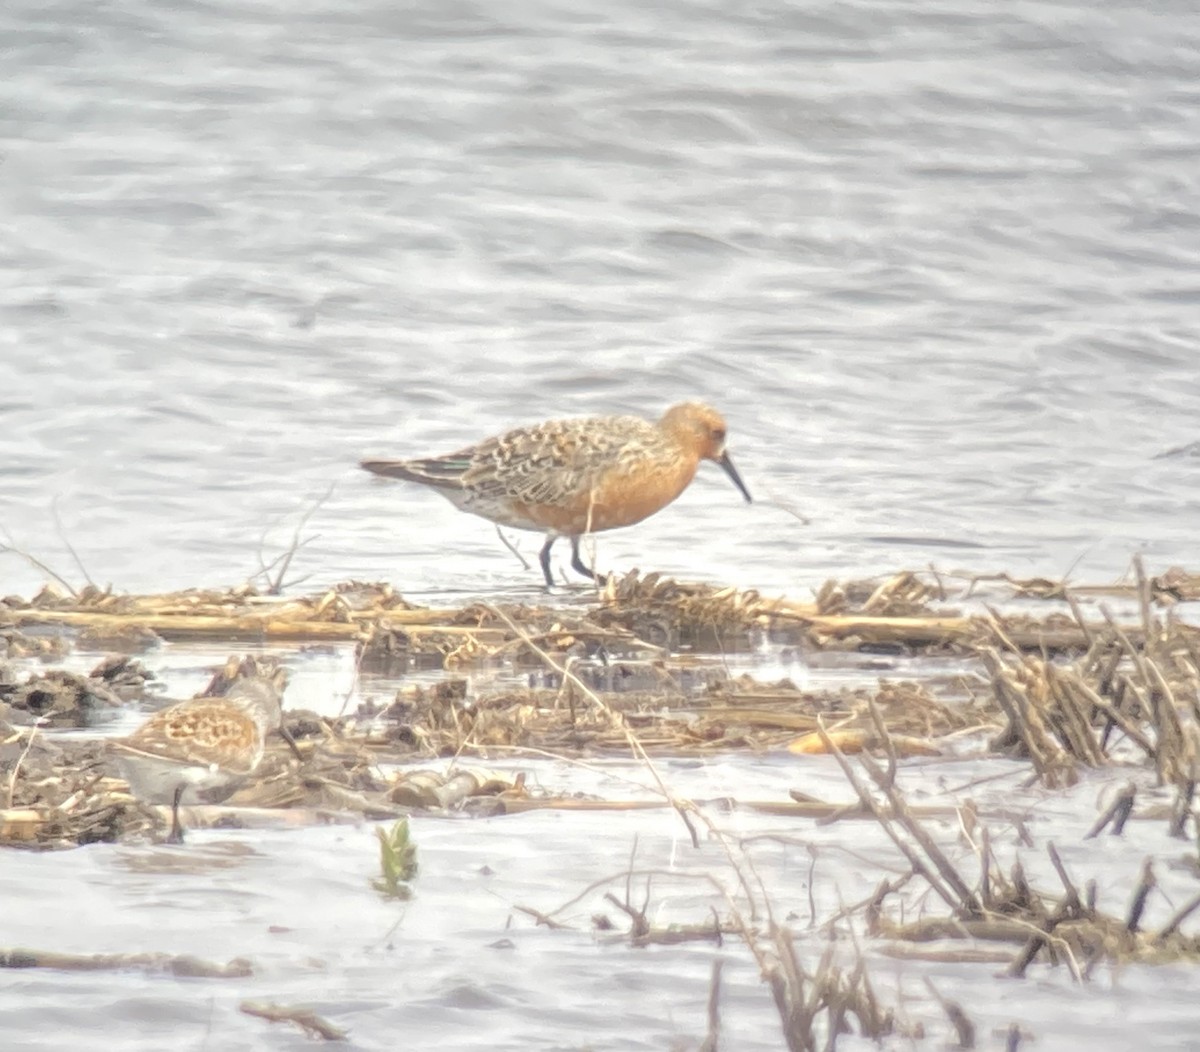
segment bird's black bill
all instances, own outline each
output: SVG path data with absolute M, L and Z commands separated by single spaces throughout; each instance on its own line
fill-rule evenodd
M 726 473 L 745 498 L 747 503 L 752 503 L 752 498 L 747 488 L 732 462 L 727 453 L 723 452 L 719 458 L 716 458 L 716 462 Z

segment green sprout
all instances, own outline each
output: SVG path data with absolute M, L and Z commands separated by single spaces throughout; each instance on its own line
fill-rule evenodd
M 411 841 L 407 817 L 395 822 L 389 830 L 379 825 L 375 830 L 380 843 L 380 860 L 381 876 L 371 879 L 372 887 L 385 898 L 406 900 L 411 898 L 412 890 L 408 883 L 416 876 L 418 868 L 416 857 L 416 846 Z

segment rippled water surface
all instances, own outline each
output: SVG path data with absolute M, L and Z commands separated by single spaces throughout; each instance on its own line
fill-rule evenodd
M 733 456 L 758 501 L 749 508 L 711 465 L 671 510 L 597 543 L 601 567 L 656 569 L 800 597 L 829 576 L 928 565 L 1109 579 L 1140 551 L 1154 570 L 1193 561 L 1200 516 L 1200 164 L 1200 18 L 1193 3 L 819 1 L 811 4 L 344 2 L 9 2 L 0 7 L 0 523 L 16 543 L 78 582 L 68 540 L 91 577 L 129 591 L 240 582 L 289 544 L 302 514 L 314 507 L 293 572 L 314 582 L 386 578 L 412 597 L 533 592 L 538 582 L 497 541 L 491 527 L 427 493 L 374 482 L 353 466 L 362 456 L 442 453 L 511 425 L 557 415 L 659 411 L 684 397 L 711 400 L 728 415 Z M 385 910 L 363 890 L 375 847 L 368 830 L 200 836 L 192 871 L 151 880 L 158 851 L 109 848 L 4 863 L 28 898 L 6 939 L 92 951 L 172 946 L 225 957 L 245 951 L 265 967 L 246 995 L 320 1001 L 368 1046 L 657 1048 L 701 1034 L 711 947 L 632 954 L 523 929 L 515 947 L 501 946 L 512 901 L 564 899 L 593 876 L 625 865 L 636 822 L 603 839 L 607 820 L 529 816 L 512 823 L 441 823 L 420 831 L 429 853 L 423 906 Z M 45 974 L 6 978 L 0 1004 L 19 1048 L 80 1047 L 116 1019 L 138 1019 L 112 1047 L 300 1048 L 303 1039 L 236 1014 L 213 983 Z M 1098 990 L 1079 991 L 1081 1026 L 1127 1034 L 1153 981 L 1155 1025 L 1177 1012 L 1196 1024 L 1184 978 L 1156 976 L 1098 1015 Z M 732 1005 L 754 1004 L 734 1048 L 778 1048 L 752 966 L 730 973 Z M 45 574 L 8 555 L 0 592 L 30 592 Z M 1020 988 L 1052 1049 L 1056 1006 L 1028 983 Z M 510 854 L 500 879 L 480 876 L 499 844 Z M 807 873 L 807 857 L 778 862 L 788 881 Z M 744 760 L 734 782 L 758 786 L 759 765 Z M 580 876 L 563 889 L 563 852 Z
M 167 1047 L 248 1050 L 312 1047 L 296 1033 L 238 1013 L 244 999 L 309 1006 L 352 1034 L 353 1047 L 383 1050 L 405 1045 L 460 1049 L 695 1049 L 704 1035 L 710 966 L 715 957 L 726 961 L 722 1002 L 723 1048 L 765 1050 L 783 1048 L 776 1017 L 755 965 L 736 940 L 631 949 L 623 937 L 590 933 L 591 917 L 603 912 L 623 926 L 626 918 L 596 891 L 575 899 L 594 882 L 622 898 L 627 868 L 634 867 L 631 899 L 657 924 L 699 924 L 727 907 L 718 887 L 737 893 L 722 850 L 706 833 L 695 850 L 673 811 L 614 813 L 544 812 L 482 820 L 416 820 L 421 867 L 412 903 L 383 902 L 367 885 L 378 864 L 373 830 L 357 826 L 261 831 L 193 831 L 183 848 L 103 845 L 61 854 L 10 854 L 5 861 L 6 910 L 2 925 L 7 943 L 70 953 L 154 952 L 195 955 L 219 963 L 243 956 L 255 966 L 250 979 L 183 979 L 136 972 L 7 971 L 0 988 L 7 1047 L 22 1050 L 97 1047 L 155 1050 Z M 1073 985 L 1066 967 L 1035 966 L 1026 981 L 1000 979 L 1003 964 L 907 964 L 867 950 L 872 984 L 906 1025 L 924 1024 L 933 1047 L 941 1047 L 949 1028 L 922 980 L 965 1006 L 985 1048 L 998 1048 L 1013 1021 L 1037 1038 L 1037 1048 L 1127 1050 L 1135 1034 L 1156 1034 L 1148 1048 L 1190 1050 L 1197 1019 L 1193 965 L 1098 971 L 1089 984 Z M 742 840 L 781 920 L 797 929 L 799 955 L 813 967 L 830 940 L 808 922 L 869 898 L 882 877 L 903 872 L 903 861 L 873 822 L 823 826 L 723 809 L 719 798 L 782 799 L 789 788 L 846 800 L 831 758 L 815 758 L 800 769 L 793 761 L 715 759 L 704 766 L 664 763 L 662 771 L 679 793 L 711 802 L 703 811 L 724 833 Z M 1099 787 L 1087 784 L 1052 801 L 1018 789 L 1025 766 L 993 762 L 986 771 L 1003 779 L 996 788 L 971 790 L 985 813 L 1019 812 L 1039 843 L 1053 830 L 1066 866 L 1078 882 L 1096 879 L 1100 908 L 1122 916 L 1144 855 L 1183 855 L 1187 846 L 1167 841 L 1164 822 L 1135 823 L 1124 839 L 1082 841 Z M 645 796 L 646 773 L 627 764 L 603 762 L 582 773 L 547 764 L 538 778 L 626 799 Z M 982 767 L 974 761 L 910 769 L 900 783 L 916 800 L 945 800 L 948 786 L 974 785 Z M 1015 831 L 993 816 L 994 848 L 1006 865 L 1020 855 L 1035 886 L 1052 890 L 1057 879 L 1043 850 L 1020 850 Z M 1161 893 L 1152 898 L 1146 926 L 1158 928 L 1194 890 L 1194 876 L 1160 862 Z M 964 872 L 971 873 L 973 850 L 957 837 L 957 819 L 926 823 Z M 565 930 L 538 928 L 517 906 L 554 914 Z M 848 1037 L 839 1048 L 878 1048 Z M 931 906 L 912 898 L 912 917 Z
M 635 529 L 600 538 L 602 566 L 658 568 L 800 593 L 833 572 L 929 563 L 1061 574 L 1073 564 L 1112 577 L 1141 549 L 1156 565 L 1185 558 L 1200 518 L 1196 449 L 1155 459 L 1200 439 L 1198 362 L 1200 18 L 1192 5 L 846 3 L 801 6 L 507 4 L 31 4 L 16 0 L 0 13 L 7 72 L 0 114 L 3 344 L 0 381 L 0 519 L 20 544 L 72 572 L 51 509 L 93 577 L 130 589 L 239 580 L 288 543 L 299 514 L 335 486 L 309 524 L 320 536 L 296 568 L 317 578 L 387 577 L 409 592 L 518 587 L 530 580 L 486 525 L 408 486 L 376 484 L 353 466 L 362 455 L 440 453 L 510 425 L 556 415 L 629 411 L 652 415 L 681 398 L 708 398 L 728 413 L 733 453 L 761 504 L 746 508 L 721 474 L 708 468 L 677 507 Z M 12 588 L 42 579 L 10 562 Z M 808 529 L 771 499 L 809 516 Z

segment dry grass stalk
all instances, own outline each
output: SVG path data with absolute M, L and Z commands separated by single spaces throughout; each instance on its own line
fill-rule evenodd
M 919 571 L 902 571 L 879 583 L 878 579 L 847 581 L 827 580 L 817 594 L 819 613 L 844 613 L 848 607 L 858 612 L 883 612 L 866 610 L 867 601 L 878 591 L 886 594 L 897 593 L 918 603 L 930 598 L 943 602 L 956 599 L 969 600 L 980 594 L 994 594 L 996 589 L 986 589 L 987 585 L 1002 585 L 1001 594 L 1014 599 L 1073 603 L 1080 597 L 1102 596 L 1137 600 L 1143 592 L 1156 606 L 1170 606 L 1177 602 L 1200 600 L 1200 574 L 1189 573 L 1180 567 L 1172 567 L 1160 575 L 1147 578 L 1139 556 L 1133 559 L 1136 582 L 1083 585 L 1070 582 L 1068 575 L 1061 579 L 1038 577 L 1020 578 L 1007 573 L 944 572 L 932 567 Z
M 1183 917 L 1200 907 L 1200 896 L 1158 933 L 1142 933 L 1140 926 L 1146 905 L 1157 884 L 1148 860 L 1124 920 L 1102 914 L 1096 907 L 1096 888 L 1093 881 L 1082 895 L 1052 843 L 1046 848 L 1064 889 L 1058 898 L 1031 888 L 1018 861 L 1007 879 L 999 870 L 992 855 L 990 834 L 984 829 L 978 838 L 980 875 L 977 893 L 907 806 L 894 786 L 892 763 L 886 770 L 865 755 L 860 762 L 891 807 L 885 810 L 831 740 L 831 749 L 856 795 L 909 862 L 913 870 L 950 909 L 950 918 L 930 918 L 906 925 L 895 925 L 884 918 L 881 905 L 893 892 L 892 885 L 883 884 L 867 905 L 869 929 L 875 934 L 908 941 L 953 938 L 1020 940 L 1026 945 L 1012 962 L 1009 973 L 1020 976 L 1041 952 L 1066 963 L 1078 980 L 1101 960 L 1159 961 L 1186 958 L 1200 961 L 1200 938 L 1180 936 L 1178 929 Z
M 798 962 L 791 933 L 773 920 L 770 902 L 748 856 L 736 850 L 730 840 L 693 801 L 679 799 L 664 782 L 636 734 L 617 711 L 609 714 L 620 721 L 630 749 L 652 776 L 663 798 L 676 810 L 697 846 L 696 820 L 705 825 L 725 853 L 752 918 L 763 912 L 768 918 L 769 937 L 765 940 L 750 926 L 732 896 L 720 884 L 716 885 L 731 911 L 731 919 L 725 923 L 715 916 L 710 924 L 678 926 L 657 932 L 646 918 L 648 899 L 639 906 L 630 902 L 631 863 L 623 901 L 607 891 L 604 898 L 628 916 L 632 925 L 627 937 L 637 946 L 650 942 L 702 938 L 720 939 L 724 934 L 739 934 L 755 957 L 772 990 L 789 1049 L 817 1049 L 820 1035 L 823 1047 L 833 1049 L 849 1015 L 857 1016 L 861 1032 L 877 1039 L 893 1030 L 892 1013 L 880 1007 L 868 980 L 860 957 L 852 971 L 846 974 L 832 965 L 831 949 L 813 974 L 807 973 Z M 583 692 L 593 707 L 604 709 L 605 702 L 575 677 L 567 665 L 560 666 L 550 655 L 538 650 L 545 663 Z M 547 915 L 529 910 L 541 922 Z
M 227 591 L 191 591 L 155 596 L 121 596 L 89 586 L 71 597 L 47 588 L 31 601 L 5 600 L 13 625 L 51 624 L 113 636 L 140 630 L 171 640 L 205 639 L 302 641 L 367 641 L 368 648 L 452 653 L 465 639 L 469 643 L 458 663 L 494 657 L 513 637 L 488 631 L 494 626 L 462 619 L 468 611 L 415 609 L 386 585 L 349 582 L 315 595 L 293 598 L 259 594 L 250 586 Z M 901 646 L 920 649 L 970 649 L 989 636 L 988 622 L 981 618 L 929 614 L 925 599 L 945 594 L 940 576 L 931 585 L 924 577 L 908 572 L 858 590 L 848 585 L 854 601 L 811 604 L 782 599 L 766 600 L 753 592 L 683 582 L 635 572 L 609 581 L 590 615 L 590 631 L 604 635 L 616 632 L 645 646 L 689 647 L 725 652 L 748 646 L 763 635 L 803 630 L 817 646 Z M 1089 626 L 1058 614 L 1042 620 L 1008 618 L 1009 639 L 1023 649 L 1052 652 L 1087 649 L 1091 642 Z M 514 618 L 526 625 L 561 615 L 568 630 L 580 612 L 532 609 Z M 1140 640 L 1143 629 L 1129 627 L 1130 636 Z M 397 642 L 385 643 L 388 633 L 397 633 Z
M 1051 843 L 1047 851 L 1064 887 L 1061 896 L 1031 890 L 1019 866 L 1015 865 L 1008 881 L 997 871 L 991 874 L 988 894 L 982 897 L 981 909 L 974 913 L 961 908 L 945 918 L 931 917 L 900 925 L 887 919 L 880 910 L 887 893 L 879 896 L 870 917 L 870 930 L 877 936 L 910 943 L 964 939 L 1022 943 L 1023 947 L 1009 963 L 1009 975 L 1022 976 L 1041 953 L 1047 954 L 1051 963 L 1065 963 L 1077 979 L 1082 979 L 1102 960 L 1159 963 L 1182 959 L 1200 961 L 1200 938 L 1181 936 L 1178 929 L 1183 920 L 1200 907 L 1200 895 L 1187 905 L 1158 932 L 1142 932 L 1141 922 L 1148 899 L 1157 885 L 1148 860 L 1124 918 L 1104 914 L 1096 908 L 1094 883 L 1082 895 Z
M 825 738 L 827 747 L 834 756 L 864 809 L 874 816 L 876 820 L 913 868 L 949 907 L 956 909 L 967 900 L 974 901 L 974 896 L 937 850 L 932 859 L 923 858 L 900 834 L 896 827 L 898 821 L 909 833 L 917 824 L 911 813 L 900 814 L 895 807 L 899 798 L 882 771 L 865 754 L 861 759 L 876 784 L 888 794 L 891 810 L 885 810 L 859 778 L 850 763 L 822 726 L 819 731 Z M 938 874 L 945 875 L 948 868 L 951 874 L 949 884 L 943 883 Z M 922 829 L 920 839 L 930 842 Z
M 698 1052 L 718 1052 L 721 1027 L 720 1005 L 721 981 L 723 962 L 720 958 L 713 960 L 710 981 L 710 986 L 707 1007 L 707 1030 L 705 1038 L 699 1047 Z
M 597 622 L 604 627 L 619 626 L 641 639 L 675 650 L 687 647 L 724 651 L 744 648 L 753 634 L 761 630 L 760 599 L 756 592 L 682 582 L 653 573 L 642 576 L 636 569 L 620 578 L 611 577 L 600 593 L 601 607 L 595 614 Z
M 895 1012 L 881 1005 L 868 979 L 863 959 L 859 956 L 848 971 L 833 963 L 834 947 L 827 947 L 814 971 L 807 971 L 796 956 L 794 939 L 789 929 L 772 923 L 768 935 L 771 952 L 760 960 L 781 1020 L 785 1041 L 790 1052 L 816 1052 L 817 1048 L 834 1049 L 840 1036 L 849 1030 L 848 1021 L 851 1016 L 857 1021 L 859 1034 L 876 1042 L 896 1031 Z
M 1083 839 L 1092 839 L 1110 825 L 1112 835 L 1117 836 L 1121 835 L 1125 824 L 1132 813 L 1136 797 L 1136 785 L 1130 781 L 1113 802 L 1097 820 L 1085 835 Z
M 295 754 L 273 741 L 253 783 L 233 794 L 220 814 L 235 819 L 238 809 L 276 808 L 312 812 L 337 812 L 382 817 L 401 815 L 404 808 L 516 811 L 542 807 L 626 809 L 654 805 L 653 801 L 584 801 L 531 798 L 512 782 L 457 766 L 448 774 L 412 773 L 399 783 L 379 777 L 378 764 L 500 751 L 561 756 L 629 751 L 631 734 L 643 753 L 698 754 L 740 746 L 763 750 L 784 745 L 798 729 L 814 727 L 817 712 L 832 711 L 867 727 L 872 741 L 881 741 L 873 720 L 884 717 L 889 727 L 912 724 L 933 732 L 961 727 L 965 716 L 907 684 L 885 685 L 875 698 L 866 690 L 840 691 L 831 697 L 779 686 L 768 688 L 747 679 L 693 698 L 679 695 L 671 705 L 661 694 L 604 695 L 576 684 L 572 665 L 562 665 L 565 687 L 555 691 L 506 691 L 467 700 L 467 680 L 449 679 L 427 687 L 407 687 L 385 712 L 368 711 L 366 725 L 356 716 L 330 720 L 288 711 L 284 725 L 297 744 Z M 155 830 L 160 812 L 137 806 L 117 779 L 99 777 L 105 770 L 93 745 L 76 742 L 45 743 L 25 732 L 12 732 L 24 755 L 5 775 L 12 800 L 0 829 L 0 841 L 48 845 L 143 836 Z M 764 800 L 742 802 L 749 809 L 779 814 L 837 817 L 843 810 L 828 804 Z M 237 669 L 231 664 L 209 687 L 217 692 Z M 208 809 L 201 809 L 194 818 L 200 825 L 212 819 Z
M 943 997 L 931 981 L 926 977 L 924 983 L 928 991 L 943 1009 L 954 1028 L 957 1036 L 957 1043 L 954 1047 L 961 1049 L 974 1049 L 976 1042 L 976 1034 L 974 1025 L 958 1002 Z
M 927 601 L 932 598 L 945 599 L 945 592 L 940 582 L 928 583 L 918 573 L 903 571 L 879 583 L 874 580 L 865 580 L 842 582 L 827 580 L 818 592 L 816 599 L 817 613 L 824 616 L 854 613 L 883 617 L 911 617 L 923 615 L 929 612 Z
M 1017 749 L 1031 761 L 1039 777 L 1049 785 L 1074 779 L 1076 765 L 1098 767 L 1108 763 L 1113 733 L 1118 731 L 1153 763 L 1161 781 L 1183 788 L 1195 779 L 1200 752 L 1200 663 L 1196 658 L 1196 630 L 1173 622 L 1161 623 L 1153 616 L 1149 598 L 1143 597 L 1142 610 L 1145 621 L 1136 637 L 1105 611 L 1105 624 L 1089 627 L 1090 645 L 1081 659 L 1067 664 L 1028 655 L 1009 637 L 1007 624 L 993 614 L 993 629 L 1000 646 L 981 649 L 981 657 L 990 676 L 993 695 L 1008 724 L 992 744 L 1000 750 Z

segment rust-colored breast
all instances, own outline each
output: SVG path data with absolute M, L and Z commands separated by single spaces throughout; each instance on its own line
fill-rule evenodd
M 569 537 L 632 525 L 654 514 L 678 497 L 693 479 L 699 462 L 695 457 L 683 455 L 667 460 L 647 458 L 630 464 L 614 467 L 603 473 L 587 488 L 581 488 L 559 504 L 514 504 L 514 511 L 540 527 Z

